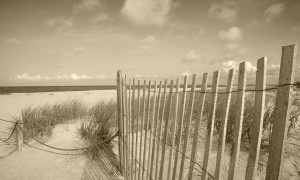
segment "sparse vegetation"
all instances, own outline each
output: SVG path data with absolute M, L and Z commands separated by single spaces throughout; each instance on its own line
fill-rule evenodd
M 73 100 L 68 100 L 61 102 L 56 103 L 52 105 L 47 104 L 34 107 L 30 106 L 23 109 L 20 116 L 13 118 L 17 121 L 22 120 L 24 124 L 23 134 L 24 132 L 24 140 L 27 141 L 33 137 L 47 137 L 51 136 L 53 128 L 58 124 L 65 123 L 71 120 L 82 118 L 86 116 L 87 109 L 84 104 L 80 100 L 76 99 L 71 99 Z
M 113 146 L 113 139 L 116 135 L 117 129 L 117 115 L 116 102 L 111 101 L 106 103 L 104 102 L 99 102 L 93 106 L 88 110 L 88 116 L 87 116 L 79 129 L 79 132 L 82 138 L 87 141 L 87 142 L 92 148 L 86 150 L 86 154 L 94 158 L 99 158 L 99 152 L 103 151 L 112 150 Z

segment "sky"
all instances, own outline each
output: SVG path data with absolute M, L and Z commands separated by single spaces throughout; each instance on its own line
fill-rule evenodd
M 116 70 L 122 70 L 129 78 L 161 80 L 165 78 L 172 79 L 195 73 L 200 76 L 205 72 L 209 73 L 210 79 L 214 71 L 220 70 L 221 84 L 225 82 L 229 68 L 238 68 L 238 64 L 243 61 L 247 61 L 248 82 L 253 83 L 255 78 L 256 60 L 264 56 L 268 57 L 268 83 L 277 83 L 278 79 L 282 45 L 299 44 L 300 40 L 300 0 L 263 0 L 208 0 L 204 1 L 196 0 L 0 0 L 0 86 L 57 85 L 102 85 L 115 84 Z M 296 57 L 295 72 L 295 79 L 300 78 L 300 60 Z M 296 53 L 300 55 L 300 47 Z

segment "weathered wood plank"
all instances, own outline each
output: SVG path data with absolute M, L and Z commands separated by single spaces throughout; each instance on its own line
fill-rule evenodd
M 187 113 L 187 117 L 186 120 L 187 120 L 185 129 L 185 133 L 183 149 L 182 154 L 183 154 L 181 158 L 181 164 L 179 174 L 179 180 L 182 180 L 183 174 L 183 172 L 185 160 L 186 157 L 185 157 L 187 149 L 188 141 L 189 143 L 190 126 L 193 112 L 194 100 L 195 96 L 196 80 L 197 77 L 196 74 L 193 74 L 192 79 L 192 84 L 191 89 L 188 109 Z
M 215 71 L 213 75 L 212 92 L 211 105 L 209 114 L 207 122 L 206 138 L 204 155 L 203 164 L 203 169 L 207 170 L 208 168 L 209 156 L 210 154 L 212 141 L 214 128 L 215 116 L 218 89 L 219 81 L 220 71 Z M 207 178 L 207 174 L 206 172 L 202 172 L 202 176 L 201 178 L 202 180 L 206 180 Z
M 132 148 L 131 150 L 132 154 L 131 158 L 132 156 L 131 163 L 131 179 L 135 179 L 134 178 L 135 171 L 134 166 L 136 163 L 134 159 L 135 153 L 134 149 L 135 149 L 134 147 L 136 146 L 137 142 L 134 142 L 134 135 L 136 135 L 135 131 L 134 133 L 135 128 L 133 127 L 135 127 L 135 123 L 133 122 L 136 122 L 134 118 L 135 117 L 134 114 L 135 110 L 134 112 L 135 102 L 135 79 L 132 80 L 132 84 L 131 88 L 132 90 L 131 107 L 131 116 L 130 114 L 131 122 L 131 145 L 132 143 L 131 148 Z
M 146 161 L 147 147 L 148 135 L 149 131 L 148 133 L 149 127 L 148 128 L 149 124 L 150 112 L 151 100 L 151 83 L 153 82 L 149 81 L 148 89 L 148 93 L 147 104 L 146 113 L 145 126 L 143 126 L 145 129 L 144 143 L 143 154 L 143 161 L 142 163 L 145 170 L 146 168 Z M 145 179 L 145 171 L 142 171 L 142 179 Z
M 231 98 L 232 84 L 233 86 L 234 69 L 231 69 L 229 72 L 228 76 L 226 92 L 228 92 L 228 93 L 224 95 L 224 105 L 221 117 L 221 121 L 219 138 L 218 143 L 218 151 L 216 164 L 215 179 L 220 180 L 218 179 L 223 179 L 223 177 L 220 177 L 220 173 L 223 161 L 223 158 L 225 147 L 226 132 L 227 128 L 228 115 L 230 104 Z
M 246 62 L 242 62 L 239 66 L 238 87 L 237 97 L 236 106 L 236 112 L 234 125 L 233 138 L 233 144 L 230 162 L 229 168 L 228 179 L 229 180 L 235 179 L 235 177 L 238 166 L 237 164 L 239 160 L 240 147 L 241 133 L 243 122 L 244 106 L 245 96 L 246 76 Z
M 203 75 L 201 91 L 199 102 L 200 106 L 199 114 L 196 120 L 194 130 L 193 141 L 191 154 L 191 158 L 188 175 L 188 179 L 191 180 L 192 178 L 194 166 L 195 156 L 196 156 L 197 146 L 199 131 L 200 124 L 202 119 L 203 111 L 205 100 L 207 85 L 207 79 L 208 75 L 209 74 L 205 73 Z
M 157 137 L 158 141 L 157 148 L 157 154 L 156 159 L 155 174 L 154 179 L 157 179 L 159 174 L 159 168 L 158 170 L 159 165 L 159 161 L 160 153 L 159 149 L 161 140 L 162 129 L 164 117 L 166 101 L 167 91 L 167 78 L 164 83 L 163 102 L 161 112 L 162 110 L 161 115 L 159 129 Z
M 281 164 L 285 146 L 285 142 L 286 138 L 289 114 L 290 114 L 291 94 L 291 86 L 282 86 L 277 88 L 277 92 L 276 103 L 274 111 L 274 116 L 270 146 L 267 170 L 266 180 L 276 180 L 280 178 L 281 170 Z M 279 81 L 278 85 L 281 85 L 293 83 L 293 67 L 297 50 L 296 45 L 290 45 L 282 47 L 282 53 L 280 71 Z
M 132 166 L 133 162 L 131 161 L 132 159 L 132 154 L 133 156 L 131 149 L 132 144 L 131 139 L 130 137 L 132 136 L 131 127 L 132 123 L 131 110 L 131 79 L 127 80 L 129 81 L 128 86 L 128 101 L 127 99 L 128 103 L 128 138 L 129 158 L 128 160 L 129 164 L 128 163 L 129 169 L 128 167 L 129 171 L 129 179 L 132 180 Z
M 123 118 L 122 105 L 122 86 L 121 81 L 122 75 L 122 71 L 119 70 L 117 73 L 117 99 L 118 117 L 118 128 L 120 135 L 121 136 L 118 136 L 119 153 L 120 165 L 120 171 L 122 175 L 124 175 L 123 168 L 124 161 L 123 158 L 123 135 L 122 137 L 123 132 L 122 123 Z
M 178 129 L 177 134 L 178 140 L 177 140 L 175 145 L 176 147 L 175 158 L 174 165 L 173 169 L 172 180 L 176 178 L 178 159 L 180 147 L 181 146 L 182 134 L 183 125 L 185 114 L 186 96 L 187 92 L 186 94 L 187 86 L 188 76 L 184 76 L 183 91 L 181 102 L 181 106 L 180 111 L 181 109 L 181 115 L 180 119 L 178 123 Z
M 152 180 L 153 178 L 153 174 L 154 168 L 153 170 L 154 159 L 157 152 L 158 151 L 155 151 L 156 144 L 158 147 L 159 145 L 159 141 L 158 141 L 156 136 L 158 132 L 158 125 L 160 109 L 161 99 L 162 81 L 160 81 L 158 95 L 156 111 L 155 117 L 154 132 L 155 137 L 153 137 L 153 142 L 151 159 L 150 168 L 150 179 Z
M 177 125 L 178 109 L 179 93 L 180 81 L 178 78 L 176 81 L 176 85 L 175 100 L 175 104 L 174 115 L 173 123 L 171 129 L 171 142 L 170 144 L 172 148 L 170 148 L 169 155 L 169 162 L 167 176 L 167 180 L 169 180 L 171 176 L 172 171 L 171 170 L 172 165 L 173 151 L 175 138 Z
M 259 59 L 257 63 L 256 82 L 255 102 L 254 109 L 254 118 L 252 124 L 251 138 L 249 150 L 249 154 L 247 166 L 246 171 L 245 180 L 251 180 L 255 178 L 256 177 L 256 173 L 257 165 L 259 159 L 259 155 L 261 142 L 262 130 L 264 113 L 265 101 L 265 90 L 264 92 L 266 85 L 266 71 L 267 61 L 266 57 L 262 57 L 264 58 Z
M 143 134 L 144 125 L 145 111 L 146 95 L 146 80 L 144 80 L 143 92 L 142 103 L 142 118 L 140 130 L 140 142 L 139 157 L 139 161 L 141 164 L 142 160 L 142 156 Z M 138 179 L 140 180 L 141 178 L 141 172 L 143 171 L 143 167 L 140 166 L 139 169 L 139 173 L 138 177 L 139 177 Z
M 152 113 L 152 119 L 149 123 L 150 125 L 149 130 L 150 130 L 149 134 L 150 132 L 149 143 L 148 152 L 148 156 L 147 160 L 148 158 L 147 167 L 146 169 L 149 173 L 150 176 L 150 170 L 151 156 L 151 152 L 153 144 L 152 141 L 154 132 L 153 129 L 153 124 L 155 120 L 155 115 L 156 111 L 155 106 L 156 108 L 156 94 L 157 82 L 155 81 L 154 80 L 153 96 Z M 148 176 L 150 178 L 148 175 L 147 178 L 148 180 Z
M 165 125 L 163 137 L 162 146 L 162 154 L 161 158 L 160 169 L 159 180 L 162 180 L 163 176 L 164 167 L 165 159 L 165 153 L 167 140 L 167 136 L 169 127 L 169 123 L 171 114 L 172 100 L 173 99 L 172 96 L 174 85 L 173 79 L 172 81 L 171 79 L 169 94 L 169 99 L 167 108 L 167 117 L 165 121 Z
M 135 149 L 136 159 L 138 156 L 138 143 L 139 137 L 138 139 L 139 135 L 138 136 L 139 132 L 139 127 L 140 123 L 139 125 L 140 113 L 140 80 L 138 80 L 137 93 L 137 108 L 136 112 L 137 110 L 136 114 L 137 112 L 136 121 L 136 144 Z M 137 180 L 138 176 L 137 166 L 137 162 L 135 162 L 135 180 Z

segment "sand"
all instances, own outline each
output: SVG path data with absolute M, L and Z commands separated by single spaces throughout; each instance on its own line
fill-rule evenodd
M 6 157 L 0 159 L 0 167 L 1 179 L 7 180 L 20 179 L 43 179 L 47 180 L 54 179 L 109 179 L 113 179 L 109 177 L 113 177 L 115 179 L 119 179 L 119 174 L 116 175 L 108 161 L 103 156 L 103 161 L 95 162 L 82 155 L 73 155 L 79 152 L 68 152 L 56 151 L 46 147 L 32 140 L 28 144 L 31 146 L 25 145 L 22 152 L 16 152 Z M 113 90 L 103 90 L 99 91 L 56 92 L 42 93 L 24 93 L 5 95 L 0 95 L 0 119 L 11 120 L 13 116 L 18 116 L 23 108 L 30 105 L 35 106 L 45 104 L 50 104 L 74 98 L 80 99 L 88 105 L 93 105 L 99 100 L 104 101 L 115 100 L 116 96 L 116 92 Z M 76 122 L 78 123 L 58 125 L 54 128 L 53 133 L 50 139 L 48 139 L 47 144 L 57 147 L 64 148 L 78 148 L 84 146 L 84 144 L 78 135 L 77 131 L 80 121 Z M 16 149 L 14 140 L 11 140 L 6 143 L 0 143 L 0 157 L 4 156 Z M 0 122 L 1 139 L 5 139 L 10 131 L 8 128 L 12 125 L 10 123 Z M 92 171 L 97 171 L 96 176 Z M 65 153 L 63 155 L 54 153 Z M 72 155 L 65 155 L 67 154 L 74 154 Z

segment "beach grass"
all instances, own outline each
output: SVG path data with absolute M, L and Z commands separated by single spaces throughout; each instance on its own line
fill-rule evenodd
M 58 102 L 50 105 L 46 104 L 38 106 L 32 107 L 34 106 L 29 106 L 23 109 L 22 110 L 20 116 L 14 117 L 14 121 L 23 121 L 24 124 L 23 129 L 24 141 L 27 142 L 30 138 L 37 137 L 50 137 L 52 133 L 53 128 L 58 124 L 66 123 L 71 120 L 79 119 L 85 117 L 87 114 L 87 107 L 83 104 L 81 100 L 77 99 L 67 100 L 62 102 Z

